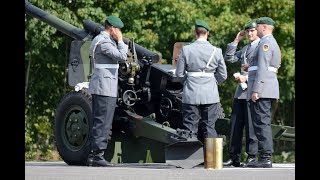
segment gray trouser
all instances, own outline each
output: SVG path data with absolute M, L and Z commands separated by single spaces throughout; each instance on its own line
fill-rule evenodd
M 198 105 L 186 104 L 182 103 L 183 113 L 183 124 L 184 128 L 194 133 L 198 133 L 198 129 L 199 121 L 200 120 L 202 124 L 203 136 L 205 138 L 214 138 L 218 137 L 217 133 L 215 129 L 215 124 L 218 118 L 217 109 L 217 103 L 211 104 Z
M 236 156 L 233 158 L 240 158 L 242 147 L 243 131 L 245 127 L 246 147 L 246 153 L 250 156 L 256 156 L 258 152 L 258 143 L 257 138 L 255 134 L 252 122 L 252 120 L 250 112 L 250 107 L 249 102 L 244 99 L 236 99 L 235 97 L 233 104 L 231 116 L 231 124 L 230 137 L 229 152 L 231 157 Z
M 266 98 L 259 98 L 255 103 L 251 100 L 249 101 L 250 103 L 250 108 L 252 117 L 253 125 L 257 139 L 258 139 L 258 151 L 261 158 L 270 158 L 273 152 L 273 147 L 272 130 L 271 125 L 272 105 L 272 101 L 274 101 L 274 99 Z
M 91 150 L 95 152 L 96 151 L 103 151 L 107 149 L 109 135 L 111 131 L 114 114 L 116 103 L 117 98 L 115 97 L 102 96 L 100 95 L 92 94 L 92 109 L 93 125 L 91 133 Z

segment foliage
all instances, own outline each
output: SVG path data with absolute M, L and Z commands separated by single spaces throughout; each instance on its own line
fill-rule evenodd
M 266 0 L 262 1 L 258 0 L 170 0 L 163 1 L 157 0 L 132 0 L 128 1 L 120 0 L 102 0 L 98 1 L 86 0 L 30 0 L 31 3 L 40 8 L 77 27 L 82 28 L 84 20 L 89 19 L 102 24 L 107 16 L 112 14 L 120 16 L 125 25 L 123 29 L 124 37 L 129 38 L 134 38 L 135 42 L 161 55 L 164 63 L 171 63 L 174 42 L 182 41 L 194 42 L 193 28 L 195 19 L 204 19 L 211 28 L 209 39 L 210 42 L 225 51 L 227 43 L 232 42 L 237 33 L 249 19 L 267 15 L 276 21 L 276 28 L 274 34 L 280 46 L 282 54 L 282 63 L 278 73 L 281 97 L 275 112 L 274 122 L 294 126 L 294 111 L 295 91 L 294 87 L 295 75 L 295 23 L 294 0 Z M 69 47 L 72 39 L 54 28 L 39 20 L 26 14 L 25 19 L 25 60 L 26 78 L 25 121 L 26 153 L 31 159 L 37 156 L 32 153 L 40 151 L 46 156 L 54 150 L 53 127 L 54 110 L 67 89 L 66 80 L 66 71 Z M 226 82 L 219 87 L 223 107 L 227 116 L 231 113 L 231 107 L 236 84 L 233 78 L 228 78 Z M 233 72 L 239 71 L 239 64 L 227 64 L 228 76 L 232 77 Z M 240 49 L 247 41 L 246 41 L 238 45 Z
M 282 163 L 295 162 L 295 142 L 291 142 L 285 141 L 278 140 L 274 141 L 274 147 L 277 147 L 274 152 L 273 155 L 273 162 L 279 163 L 280 162 Z

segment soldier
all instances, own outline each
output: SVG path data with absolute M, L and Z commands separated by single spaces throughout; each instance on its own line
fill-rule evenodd
M 278 68 L 280 67 L 281 59 L 281 54 L 280 49 L 272 33 L 274 29 L 275 21 L 268 17 L 261 17 L 256 20 L 258 35 L 261 39 L 255 52 L 254 58 L 248 69 L 249 73 L 248 86 L 248 93 L 247 100 L 249 101 L 254 130 L 258 141 L 258 152 L 260 157 L 260 161 L 250 162 L 246 165 L 249 167 L 257 167 L 272 168 L 272 159 L 273 147 L 271 123 L 272 109 L 272 103 L 279 99 L 279 85 L 277 77 Z
M 93 40 L 90 48 L 92 57 L 94 64 L 93 76 L 90 78 L 89 91 L 92 95 L 92 105 L 93 125 L 90 136 L 91 147 L 91 151 L 88 158 L 88 166 L 106 166 L 113 165 L 104 159 L 104 152 L 107 148 L 109 135 L 111 131 L 117 97 L 118 75 L 119 62 L 123 62 L 127 60 L 127 56 L 128 46 L 123 41 L 121 30 L 120 30 L 124 25 L 120 18 L 111 15 L 107 17 L 104 26 L 105 30 L 100 32 Z
M 218 137 L 215 127 L 215 123 L 218 117 L 217 111 L 218 105 L 220 101 L 218 89 L 218 84 L 226 80 L 227 76 L 227 72 L 221 49 L 210 44 L 207 40 L 210 31 L 208 24 L 202 20 L 196 20 L 195 25 L 195 31 L 196 41 L 183 47 L 179 56 L 175 72 L 176 76 L 185 78 L 182 98 L 183 124 L 184 128 L 190 132 L 192 138 L 197 139 L 199 118 L 204 125 L 203 131 L 203 138 L 213 138 Z
M 256 161 L 256 155 L 258 151 L 258 142 L 253 129 L 251 117 L 249 104 L 246 100 L 247 96 L 247 87 L 242 85 L 246 85 L 246 77 L 248 73 L 247 70 L 248 64 L 252 61 L 255 48 L 256 48 L 260 39 L 257 35 L 256 24 L 255 19 L 248 21 L 243 30 L 239 32 L 233 42 L 228 44 L 226 49 L 225 60 L 230 63 L 241 62 L 241 75 L 235 79 L 239 81 L 234 97 L 234 98 L 231 116 L 231 129 L 230 136 L 229 153 L 230 159 L 223 164 L 226 166 L 231 166 L 240 167 L 240 160 L 242 145 L 243 130 L 245 126 L 246 144 L 246 152 L 248 156 L 246 162 L 246 163 Z M 246 36 L 249 39 L 250 43 L 246 45 L 240 50 L 236 51 L 238 43 Z

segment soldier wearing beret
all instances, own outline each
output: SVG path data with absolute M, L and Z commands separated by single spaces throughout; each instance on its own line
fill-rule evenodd
M 109 166 L 113 165 L 104 159 L 104 152 L 107 148 L 109 136 L 111 132 L 112 125 L 116 104 L 118 88 L 118 74 L 119 62 L 123 62 L 127 60 L 127 56 L 128 46 L 123 41 L 121 30 L 120 30 L 124 25 L 120 18 L 111 15 L 107 17 L 104 24 L 105 30 L 100 32 L 93 40 L 90 49 L 92 59 L 94 63 L 93 75 L 90 80 L 89 87 L 89 92 L 92 96 L 92 104 L 93 126 L 90 132 L 90 138 L 91 150 L 87 162 L 89 166 Z
M 279 99 L 279 85 L 277 77 L 278 68 L 280 67 L 281 59 L 281 54 L 279 46 L 272 34 L 275 26 L 275 21 L 269 17 L 261 17 L 256 20 L 257 25 L 256 29 L 259 37 L 260 37 L 260 41 L 256 50 L 252 63 L 249 64 L 248 89 L 248 94 L 247 99 L 250 104 L 251 115 L 254 129 L 258 142 L 258 152 L 261 160 L 246 164 L 248 167 L 255 167 L 272 168 L 272 159 L 273 147 L 271 123 L 272 109 L 272 103 Z
M 248 156 L 246 162 L 246 163 L 256 161 L 256 157 L 258 149 L 257 139 L 253 129 L 251 117 L 249 104 L 246 100 L 247 96 L 247 86 L 246 81 L 246 77 L 248 73 L 247 68 L 253 58 L 254 51 L 257 46 L 260 39 L 257 35 L 256 24 L 255 18 L 246 23 L 243 30 L 239 32 L 236 37 L 232 43 L 227 44 L 227 47 L 225 57 L 226 62 L 234 63 L 239 61 L 241 64 L 241 75 L 235 77 L 237 81 L 239 81 L 234 97 L 234 98 L 231 116 L 231 127 L 230 136 L 229 153 L 230 159 L 223 164 L 226 166 L 231 166 L 240 167 L 240 160 L 242 145 L 243 130 L 245 127 L 246 147 L 246 152 Z M 236 51 L 239 42 L 243 40 L 245 36 L 249 39 L 250 43 L 246 45 L 240 50 Z
M 210 44 L 207 39 L 209 34 L 209 26 L 204 20 L 196 20 L 195 25 L 195 35 L 197 40 L 190 44 L 183 46 L 180 54 L 178 58 L 175 74 L 178 77 L 185 78 L 182 99 L 183 121 L 184 129 L 188 131 L 192 134 L 192 138 L 197 139 L 198 128 L 199 120 L 201 120 L 203 130 L 202 134 L 204 138 L 216 138 L 218 135 L 215 129 L 215 124 L 218 117 L 217 107 L 220 101 L 218 89 L 218 83 L 221 83 L 227 79 L 227 70 L 221 49 Z

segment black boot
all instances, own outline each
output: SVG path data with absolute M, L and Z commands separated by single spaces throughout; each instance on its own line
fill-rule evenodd
M 240 167 L 240 157 L 238 156 L 231 156 L 231 158 L 225 162 L 223 162 L 223 166 L 229 166 Z
M 261 158 L 261 160 L 252 162 L 247 164 L 246 168 L 247 167 L 256 168 L 272 168 L 272 162 L 271 158 Z
M 247 159 L 245 163 L 241 164 L 242 167 L 247 167 L 248 164 L 251 164 L 256 163 L 257 159 L 256 156 L 252 155 L 248 155 Z
M 94 152 L 89 154 L 87 162 L 88 166 L 100 167 L 113 166 L 115 165 L 111 163 L 107 161 L 106 161 L 103 155 L 104 155 L 104 152 L 102 151 L 98 151 L 100 152 Z

